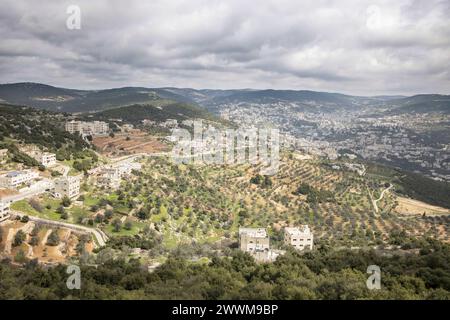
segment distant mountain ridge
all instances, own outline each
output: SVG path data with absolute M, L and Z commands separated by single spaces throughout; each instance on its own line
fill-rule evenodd
M 450 114 L 450 95 L 428 94 L 422 94 L 409 97 L 397 96 L 375 96 L 369 97 L 305 90 L 276 90 L 272 89 L 258 90 L 249 89 L 231 90 L 197 89 L 168 87 L 160 88 L 128 87 L 99 90 L 82 90 L 62 88 L 36 83 L 14 83 L 10 84 L 0 84 L 0 100 L 6 103 L 22 105 L 51 110 L 69 112 L 91 112 L 138 104 L 150 104 L 162 100 L 170 100 L 176 102 L 198 105 L 216 113 L 222 104 L 237 103 L 267 104 L 280 102 L 287 103 L 296 103 L 309 107 L 324 106 L 329 109 L 336 108 L 353 108 L 361 105 L 368 106 L 381 106 L 388 107 L 390 113 L 401 113 L 414 112 L 418 113 L 435 112 Z

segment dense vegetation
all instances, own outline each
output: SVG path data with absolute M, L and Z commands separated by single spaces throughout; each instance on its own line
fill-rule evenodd
M 220 120 L 201 108 L 188 104 L 170 101 L 171 100 L 160 100 L 153 103 L 143 104 L 136 104 L 107 110 L 93 114 L 95 115 L 89 114 L 90 117 L 99 120 L 118 119 L 118 118 L 131 123 L 140 124 L 143 119 L 150 119 L 157 122 L 163 122 L 169 119 L 174 119 L 181 121 L 188 119 L 199 118 L 213 120 Z
M 306 183 L 302 183 L 294 193 L 294 194 L 299 195 L 306 195 L 307 197 L 307 202 L 310 203 L 319 203 L 331 201 L 335 198 L 332 191 L 315 188 Z
M 23 163 L 28 166 L 37 166 L 38 162 L 19 150 L 16 143 L 20 142 L 26 144 L 33 144 L 45 150 L 56 153 L 58 160 L 83 159 L 87 157 L 94 158 L 94 162 L 97 160 L 95 154 L 88 149 L 90 145 L 79 136 L 71 134 L 65 131 L 63 125 L 66 119 L 66 114 L 44 111 L 26 107 L 0 104 L 0 148 L 8 148 L 12 161 Z M 60 125 L 54 125 L 59 123 Z
M 228 257 L 220 257 L 212 252 L 208 263 L 198 263 L 186 258 L 186 249 L 174 252 L 166 262 L 150 273 L 136 260 L 115 259 L 102 256 L 103 262 L 94 267 L 83 264 L 81 270 L 82 287 L 80 291 L 66 289 L 67 274 L 64 265 L 46 270 L 29 261 L 24 268 L 13 267 L 6 261 L 0 264 L 0 299 L 143 299 L 319 299 L 450 299 L 450 251 L 448 246 L 431 240 L 424 243 L 420 254 L 406 254 L 384 255 L 372 250 L 367 251 L 335 250 L 325 247 L 303 254 L 291 251 L 271 264 L 256 264 L 252 257 L 237 250 L 231 250 Z M 368 276 L 366 270 L 369 265 L 378 265 L 381 270 L 381 290 L 367 290 L 366 283 Z

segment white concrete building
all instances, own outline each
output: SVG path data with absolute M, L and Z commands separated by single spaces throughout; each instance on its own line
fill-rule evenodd
M 251 253 L 258 251 L 265 251 L 270 249 L 270 245 L 269 238 L 264 228 L 239 228 L 239 232 L 240 248 L 243 251 Z
M 71 120 L 73 121 L 66 122 L 65 125 L 65 130 L 73 134 L 76 133 L 82 133 L 83 129 L 83 122 L 79 121 Z
M 141 170 L 142 166 L 140 163 L 136 162 L 130 162 L 126 163 L 123 163 L 118 166 L 117 167 L 117 168 L 119 171 L 120 176 L 127 175 L 131 174 L 132 170 L 137 170 L 137 171 Z
M 121 180 L 121 176 L 119 168 L 115 167 L 110 167 L 102 169 L 101 175 L 97 178 L 97 183 L 101 186 L 105 186 L 113 189 L 117 189 L 120 185 Z
M 10 212 L 10 203 L 8 202 L 4 202 L 0 200 L 0 221 L 6 220 L 9 216 Z
M 288 245 L 292 245 L 295 249 L 299 250 L 303 250 L 306 248 L 312 250 L 313 246 L 313 235 L 311 231 L 307 225 L 303 225 L 299 227 L 285 227 L 284 242 Z
M 43 166 L 47 167 L 52 166 L 56 164 L 56 154 L 47 152 L 42 152 L 36 156 L 36 160 L 40 162 Z
M 15 188 L 19 186 L 24 183 L 27 183 L 39 177 L 38 173 L 32 170 L 28 169 L 28 170 L 17 171 L 13 171 L 1 176 L 0 177 L 0 186 L 6 188 Z
M 84 122 L 83 130 L 85 134 L 96 135 L 107 134 L 109 130 L 109 126 L 108 123 L 101 121 L 95 121 L 91 122 Z
M 66 176 L 68 177 L 63 177 L 55 180 L 55 186 L 54 190 L 56 196 L 61 198 L 65 196 L 70 197 L 68 198 L 73 198 L 79 195 L 80 191 L 80 184 L 81 176 Z
M 107 134 L 109 130 L 109 126 L 108 123 L 101 121 L 94 121 L 90 122 L 78 121 L 73 120 L 65 123 L 65 130 L 73 134 L 78 133 L 88 135 L 96 135 Z

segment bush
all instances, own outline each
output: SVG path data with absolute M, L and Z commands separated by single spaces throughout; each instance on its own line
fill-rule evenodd
M 120 220 L 119 219 L 115 219 L 112 224 L 113 224 L 113 231 L 115 232 L 119 232 L 121 230 L 122 224 Z
M 22 216 L 22 217 L 20 221 L 23 223 L 27 223 L 29 221 L 29 217 L 26 215 Z
M 33 236 L 30 240 L 29 244 L 32 246 L 34 246 L 38 245 L 39 241 L 39 238 L 37 236 Z
M 27 260 L 27 259 L 23 250 L 19 250 L 15 256 L 14 259 L 15 262 L 21 263 L 25 263 Z
M 14 238 L 13 245 L 14 246 L 16 247 L 21 245 L 26 238 L 26 234 L 21 230 L 19 230 L 16 234 Z
M 43 210 L 43 209 L 40 203 L 35 199 L 30 199 L 28 202 L 31 207 L 35 210 L 41 213 Z
M 47 245 L 52 246 L 56 246 L 58 245 L 60 241 L 59 236 L 57 230 L 53 230 L 49 236 L 47 240 Z
M 132 228 L 132 223 L 129 221 L 128 220 L 125 224 L 124 228 L 127 230 L 131 230 Z
M 66 196 L 64 196 L 61 202 L 61 205 L 64 207 L 69 207 L 71 205 L 71 201 L 70 198 L 69 198 Z

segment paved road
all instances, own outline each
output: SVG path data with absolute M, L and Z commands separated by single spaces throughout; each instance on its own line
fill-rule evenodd
M 18 201 L 35 196 L 42 193 L 46 192 L 46 190 L 51 188 L 53 181 L 49 179 L 45 179 L 41 181 L 22 191 L 17 194 L 11 195 L 12 196 L 3 197 L 2 200 L 4 202 L 14 202 Z

